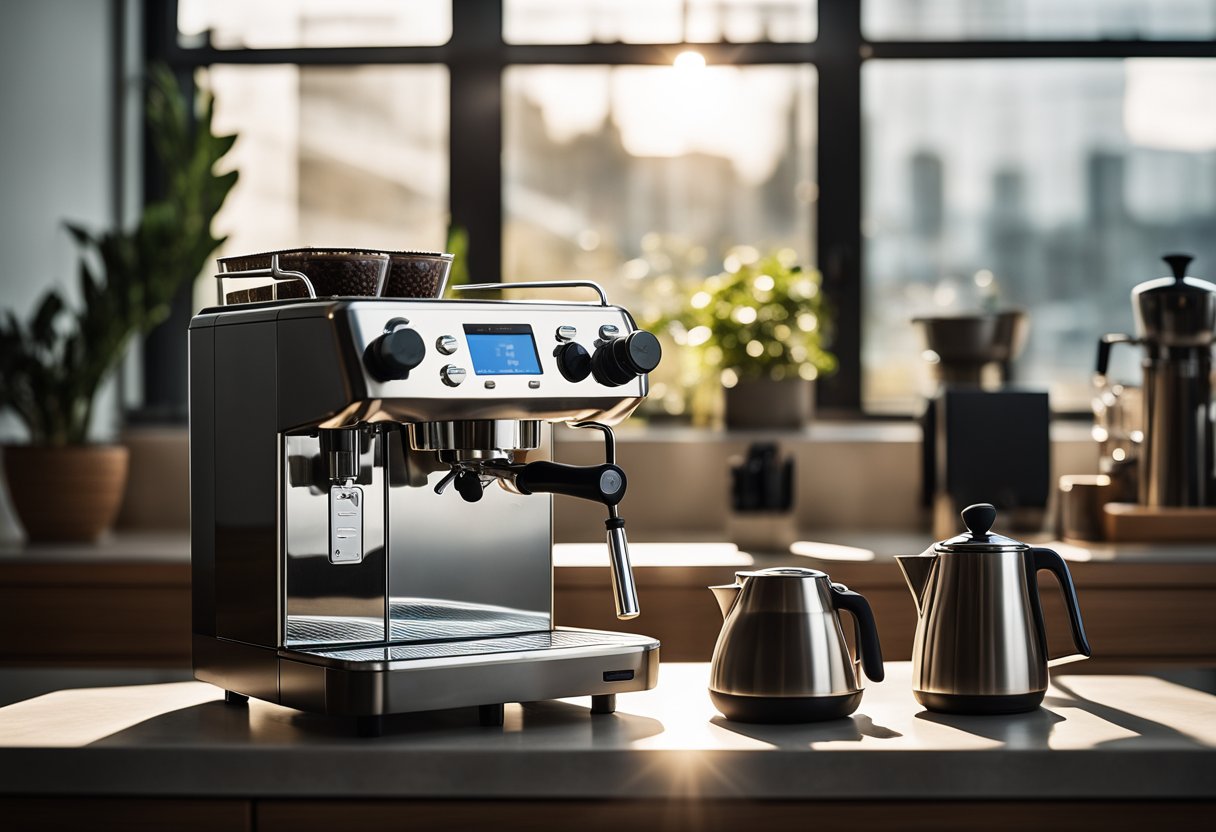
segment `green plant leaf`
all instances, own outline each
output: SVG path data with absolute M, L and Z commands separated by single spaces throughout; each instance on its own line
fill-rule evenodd
M 46 294 L 34 315 L 31 324 L 30 334 L 35 343 L 44 347 L 49 347 L 54 343 L 55 327 L 55 321 L 64 308 L 64 303 L 58 292 L 52 290 Z
M 159 64 L 149 69 L 145 111 L 153 149 L 165 172 L 165 197 L 146 204 L 135 227 L 95 231 L 70 222 L 64 224 L 79 249 L 78 276 L 81 302 L 68 327 L 57 324 L 66 306 L 54 290 L 43 298 L 27 327 L 10 311 L 0 318 L 0 407 L 12 409 L 26 425 L 33 441 L 57 443 L 85 441 L 96 391 L 121 358 L 133 334 L 147 329 L 164 319 L 175 294 L 197 276 L 222 240 L 211 236 L 211 222 L 238 180 L 237 171 L 215 174 L 216 165 L 229 153 L 237 137 L 213 135 L 210 127 L 214 104 L 209 95 L 201 95 L 198 116 L 190 112 L 176 75 Z

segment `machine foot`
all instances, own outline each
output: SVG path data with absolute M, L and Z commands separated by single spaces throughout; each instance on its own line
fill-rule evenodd
M 225 690 L 224 697 L 226 704 L 239 706 L 242 705 L 247 705 L 250 697 L 229 690 Z
M 603 694 L 601 695 L 592 695 L 591 702 L 591 714 L 595 715 L 606 714 L 613 714 L 616 709 L 616 694 Z
M 501 704 L 484 705 L 478 706 L 478 716 L 480 725 L 487 727 L 501 727 L 504 723 L 504 713 L 505 705 Z
M 381 715 L 356 716 L 356 732 L 359 737 L 378 737 L 384 735 L 385 725 L 385 717 Z

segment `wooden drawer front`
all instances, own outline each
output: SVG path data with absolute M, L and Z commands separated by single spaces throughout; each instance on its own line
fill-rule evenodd
M 48 664 L 157 665 L 190 665 L 190 593 L 187 585 L 90 586 L 0 585 L 0 660 L 7 664 L 42 665 Z

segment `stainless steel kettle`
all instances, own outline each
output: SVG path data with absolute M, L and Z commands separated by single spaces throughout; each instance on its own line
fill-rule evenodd
M 784 567 L 736 572 L 736 583 L 711 587 L 725 619 L 712 656 L 710 694 L 715 707 L 729 719 L 747 722 L 790 723 L 842 718 L 856 710 L 862 697 L 861 668 L 872 681 L 882 681 L 884 674 L 879 637 L 867 599 L 840 584 L 832 583 L 826 573 L 808 568 Z M 851 658 L 838 615 L 840 609 L 853 615 L 858 657 Z
M 913 682 L 915 699 L 930 710 L 952 713 L 990 714 L 1030 711 L 1041 705 L 1048 684 L 1048 667 L 1089 657 L 1091 652 L 1084 630 L 1073 580 L 1063 559 L 1054 551 L 1029 545 L 989 532 L 997 513 L 991 504 L 976 504 L 961 511 L 968 532 L 935 544 L 920 555 L 896 557 L 915 600 L 918 618 L 913 649 Z M 1037 572 L 1045 568 L 1054 574 L 1063 590 L 1077 654 L 1049 660 L 1043 618 L 1038 595 Z

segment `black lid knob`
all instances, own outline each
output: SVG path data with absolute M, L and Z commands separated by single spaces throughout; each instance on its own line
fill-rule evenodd
M 638 376 L 652 371 L 657 367 L 661 359 L 661 346 L 658 340 L 653 334 L 643 330 L 637 330 L 626 336 L 616 338 L 601 344 L 592 357 L 592 370 L 597 380 L 602 384 L 609 386 L 618 386 L 630 382 Z
M 992 504 L 983 503 L 969 506 L 962 510 L 961 517 L 969 532 L 976 537 L 985 537 L 995 522 L 997 512 Z
M 1187 254 L 1178 253 L 1165 255 L 1162 258 L 1169 266 L 1177 282 L 1181 282 L 1186 276 L 1186 271 L 1189 264 L 1194 258 Z
M 409 377 L 409 372 L 420 364 L 426 354 L 425 345 L 420 335 L 415 330 L 407 328 L 398 328 L 379 337 L 369 346 L 365 354 L 365 362 L 372 374 L 382 381 L 405 379 Z

